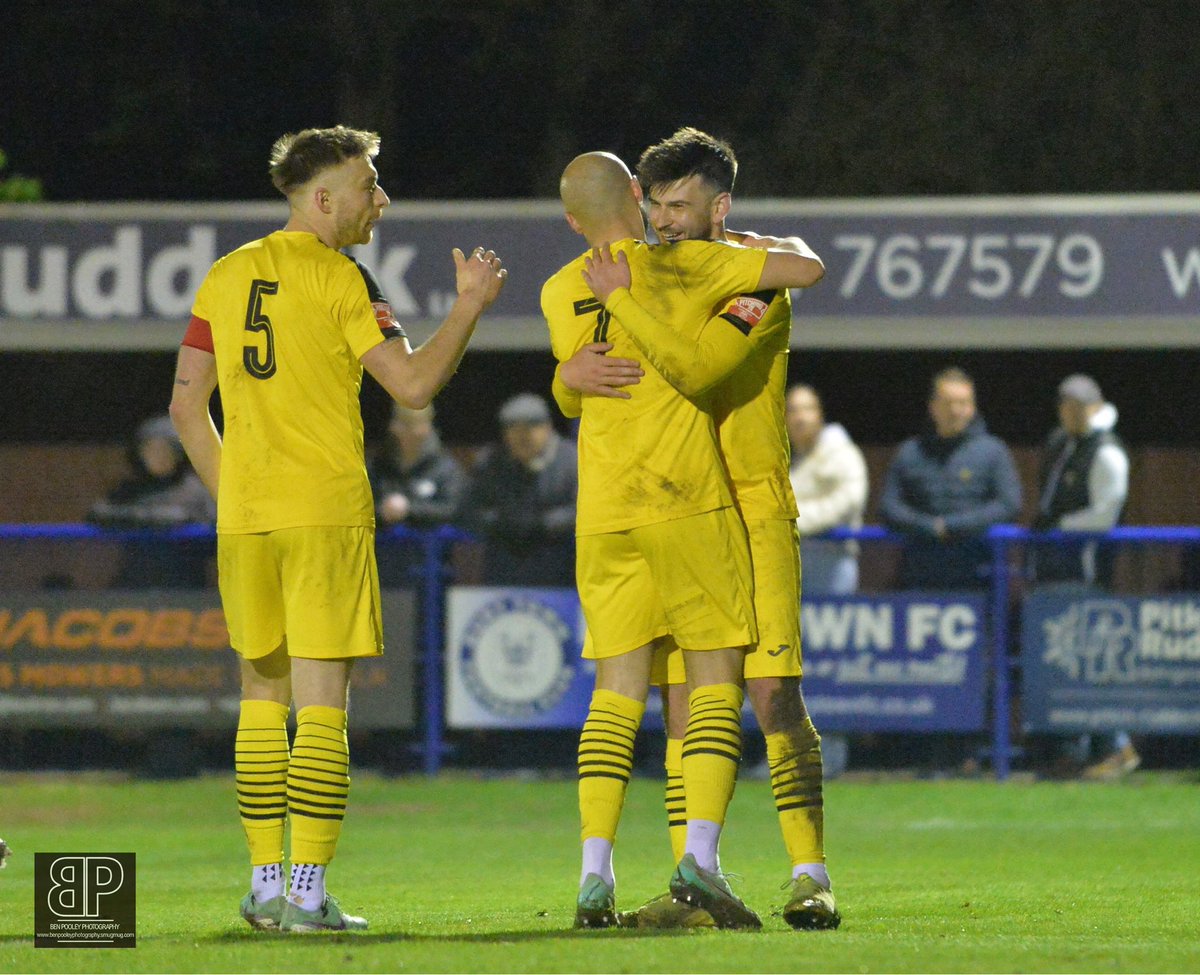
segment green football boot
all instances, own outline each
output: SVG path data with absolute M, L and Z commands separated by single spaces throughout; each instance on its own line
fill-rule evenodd
M 590 873 L 585 877 L 578 896 L 574 925 L 575 928 L 595 929 L 612 927 L 617 924 L 614 888 L 606 883 L 598 874 Z
M 318 909 L 310 911 L 302 909 L 289 900 L 284 906 L 280 926 L 283 931 L 295 933 L 311 933 L 329 931 L 359 931 L 368 929 L 368 922 L 363 918 L 343 913 L 336 899 L 332 895 L 326 894 L 324 901 Z
M 743 901 L 734 894 L 724 876 L 718 871 L 708 871 L 699 866 L 693 854 L 688 853 L 681 859 L 670 881 L 670 893 L 677 899 L 708 912 L 719 929 L 761 929 L 762 923 L 758 915 L 746 906 Z
M 713 928 L 717 925 L 712 916 L 704 909 L 675 899 L 669 891 L 651 900 L 634 911 L 618 913 L 617 918 L 617 926 L 628 928 L 661 929 Z
M 258 930 L 276 930 L 280 928 L 281 919 L 285 903 L 285 899 L 281 894 L 260 903 L 251 891 L 242 900 L 240 906 L 240 915 L 252 927 Z
M 783 888 L 790 889 L 790 897 L 782 912 L 784 920 L 793 928 L 799 930 L 828 930 L 835 929 L 840 925 L 841 919 L 831 889 L 822 885 L 807 874 L 802 873 Z

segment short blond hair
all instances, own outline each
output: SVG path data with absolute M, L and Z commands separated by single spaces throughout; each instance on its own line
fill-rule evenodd
M 331 128 L 309 129 L 280 137 L 272 146 L 269 171 L 273 185 L 286 197 L 325 169 L 357 157 L 374 158 L 379 152 L 380 138 L 377 133 L 339 125 Z

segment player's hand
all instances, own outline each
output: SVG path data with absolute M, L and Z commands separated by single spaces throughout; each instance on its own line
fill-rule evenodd
M 592 292 L 603 304 L 615 289 L 631 287 L 631 273 L 625 253 L 619 250 L 614 259 L 608 244 L 593 249 L 591 255 L 585 257 L 582 275 Z
M 637 360 L 605 355 L 613 347 L 611 343 L 603 342 L 585 345 L 559 367 L 559 377 L 568 388 L 580 393 L 611 398 L 631 399 L 631 394 L 621 388 L 638 384 L 644 373 Z
M 476 247 L 468 258 L 458 247 L 453 249 L 453 256 L 456 268 L 456 283 L 458 295 L 478 300 L 482 309 L 486 309 L 498 297 L 507 277 L 507 269 L 502 268 L 500 258 L 491 250 L 486 250 L 482 247 Z

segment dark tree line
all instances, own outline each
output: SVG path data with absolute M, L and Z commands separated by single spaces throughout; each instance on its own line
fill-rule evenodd
M 495 0 L 438 4 L 414 0 L 223 0 L 186 4 L 173 0 L 20 3 L 6 12 L 0 42 L 6 80 L 0 104 L 0 140 L 16 169 L 42 178 L 48 199 L 248 199 L 272 194 L 264 172 L 268 145 L 282 131 L 341 121 L 382 131 L 384 177 L 395 198 L 552 197 L 562 165 L 576 152 L 603 147 L 629 158 L 681 124 L 694 124 L 731 139 L 744 161 L 741 194 L 792 197 L 989 193 L 1187 191 L 1200 144 L 1193 106 L 1200 5 L 1172 0 L 1134 4 L 1103 0 L 663 0 L 654 3 L 581 0 Z

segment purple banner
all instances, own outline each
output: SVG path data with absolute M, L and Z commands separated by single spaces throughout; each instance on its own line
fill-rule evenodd
M 920 199 L 865 201 L 737 201 L 730 227 L 777 235 L 801 234 L 828 266 L 825 281 L 797 296 L 794 346 L 1020 346 L 1135 346 L 1200 344 L 1200 198 L 1190 195 L 1147 196 Z M 0 205 L 0 348 L 168 347 L 179 340 L 196 289 L 213 259 L 283 225 L 287 214 L 282 204 L 250 203 L 214 205 Z M 548 348 L 539 305 L 540 286 L 552 272 L 584 250 L 584 240 L 569 230 L 554 200 L 459 203 L 397 204 L 388 209 L 371 245 L 355 251 L 376 273 L 400 320 L 419 337 L 444 316 L 455 291 L 451 249 L 485 244 L 499 251 L 511 273 L 505 291 L 476 335 L 475 348 Z
M 904 593 L 892 595 L 805 598 L 802 604 L 802 626 L 805 700 L 818 728 L 823 731 L 978 731 L 985 726 L 986 619 L 984 597 L 943 594 Z

